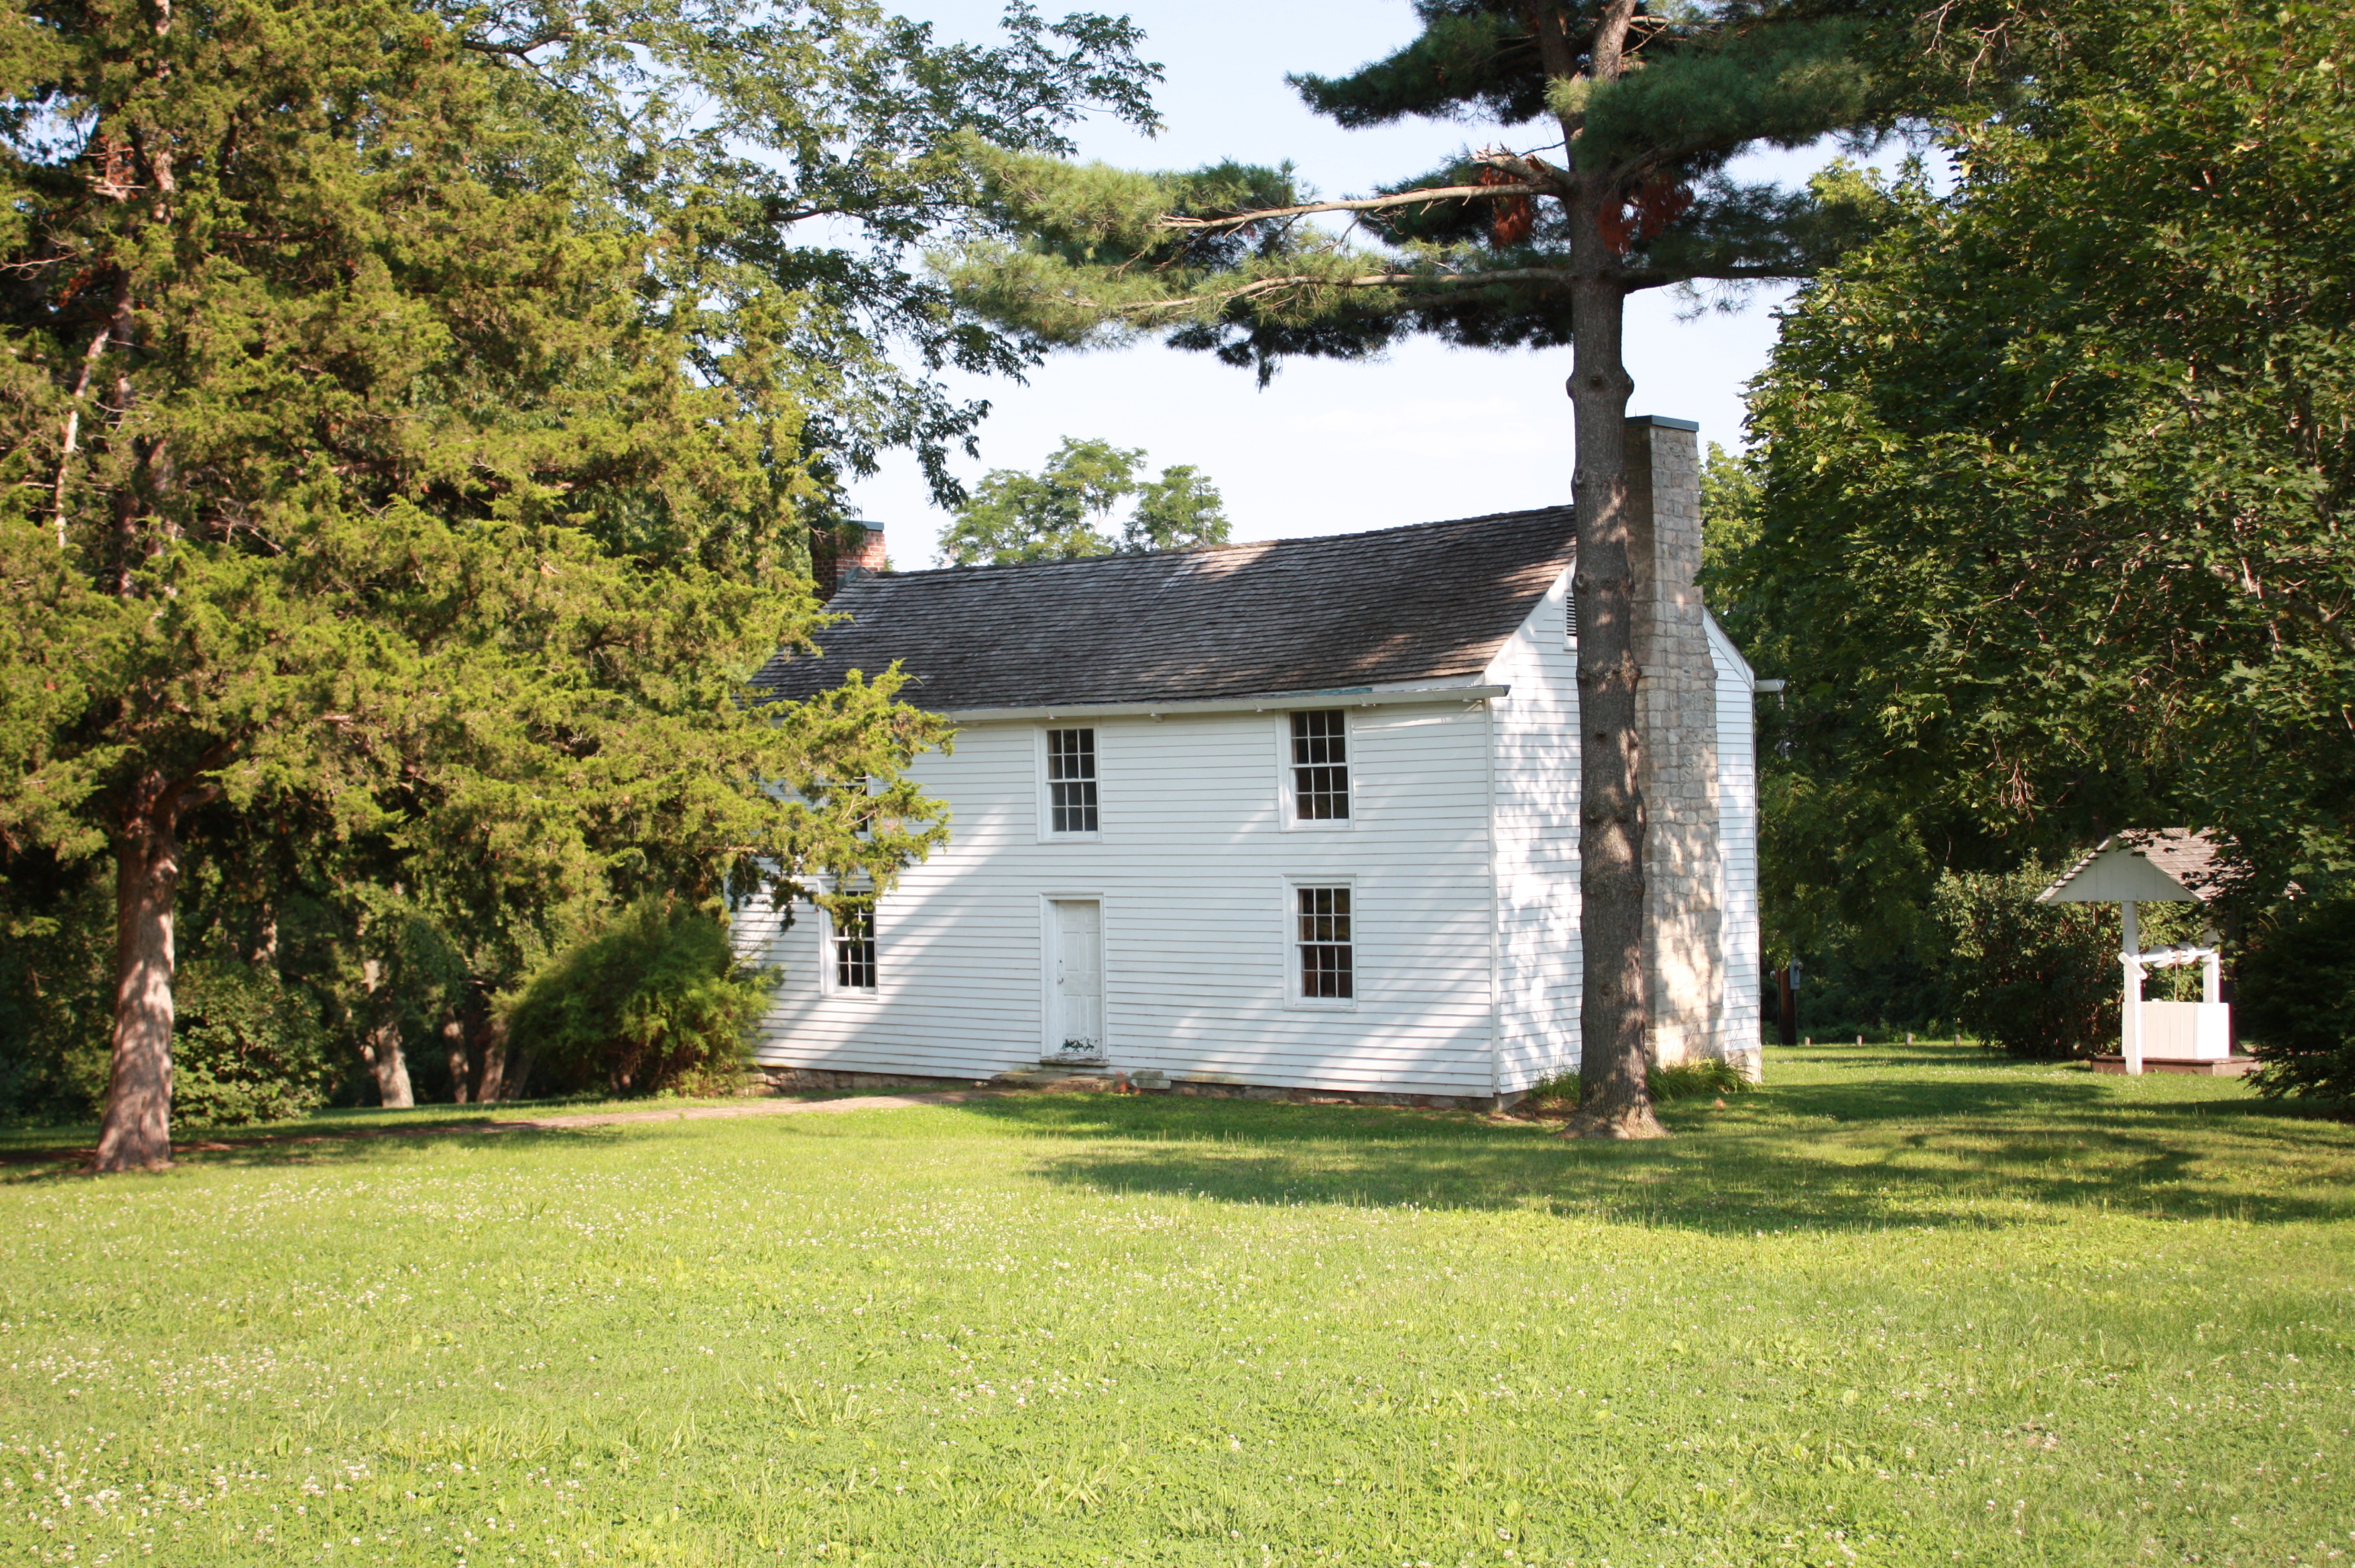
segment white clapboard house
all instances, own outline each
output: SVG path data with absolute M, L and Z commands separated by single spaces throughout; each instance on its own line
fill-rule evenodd
M 756 1040 L 756 1060 L 781 1083 L 826 1084 L 911 1078 L 973 1080 L 1053 1062 L 1095 1063 L 1145 1082 L 1487 1104 L 1576 1065 L 1580 1050 L 1579 778 L 1571 512 L 1556 508 L 1319 538 L 1057 563 L 860 576 L 839 591 L 823 656 L 780 658 L 761 681 L 789 700 L 899 660 L 911 677 L 905 698 L 956 720 L 954 752 L 922 758 L 915 775 L 951 808 L 952 842 L 881 899 L 869 926 L 843 930 L 812 906 L 741 912 L 738 943 L 785 978 Z M 1647 418 L 1630 421 L 1637 518 L 1638 637 L 1644 666 L 1655 1057 L 1728 1056 L 1755 1067 L 1758 997 L 1752 674 L 1694 588 L 1700 541 L 1694 427 Z

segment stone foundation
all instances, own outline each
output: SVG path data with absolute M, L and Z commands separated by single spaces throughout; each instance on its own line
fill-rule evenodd
M 994 1075 L 986 1080 L 773 1066 L 754 1065 L 752 1094 L 779 1094 L 855 1090 L 967 1090 L 977 1087 L 1042 1092 L 1110 1092 L 1170 1093 L 1192 1097 L 1248 1100 L 1301 1104 L 1354 1104 L 1413 1108 L 1486 1111 L 1508 1108 L 1522 1096 L 1466 1096 L 1289 1088 L 1219 1080 L 1177 1078 L 1146 1070 L 1132 1074 L 1119 1071 L 1018 1070 Z
M 752 1068 L 753 1094 L 776 1094 L 848 1090 L 911 1089 L 934 1091 L 973 1089 L 985 1082 L 969 1077 L 944 1077 L 799 1068 L 758 1064 Z

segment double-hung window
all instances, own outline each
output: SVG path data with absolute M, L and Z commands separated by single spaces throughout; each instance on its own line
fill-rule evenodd
M 1292 780 L 1291 802 L 1293 820 L 1299 823 L 1346 822 L 1350 818 L 1350 783 L 1344 712 L 1340 709 L 1295 711 L 1290 715 Z
M 1303 1001 L 1343 1001 L 1354 998 L 1354 953 L 1352 889 L 1347 886 L 1295 886 L 1298 995 Z
M 838 993 L 866 994 L 877 991 L 878 965 L 873 907 L 856 907 L 829 916 L 828 923 L 832 988 Z
M 1050 831 L 1052 836 L 1095 835 L 1100 831 L 1095 732 L 1092 728 L 1046 730 L 1046 781 Z

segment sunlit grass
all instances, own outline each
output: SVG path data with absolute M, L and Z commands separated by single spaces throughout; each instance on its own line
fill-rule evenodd
M 1942 1046 L 1770 1051 L 1764 1092 L 1668 1109 L 1678 1137 L 1648 1147 L 1560 1143 L 1542 1128 L 1459 1115 L 1107 1096 L 1017 1096 L 950 1108 L 265 1146 L 196 1157 L 164 1177 L 104 1180 L 13 1168 L 0 1189 L 0 1561 L 67 1563 L 1690 1563 L 2328 1562 L 2354 1551 L 2355 1128 L 2266 1106 L 2230 1081 L 2105 1078 Z

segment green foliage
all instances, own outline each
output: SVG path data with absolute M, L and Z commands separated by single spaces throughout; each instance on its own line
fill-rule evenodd
M 1582 1092 L 1582 1080 L 1577 1072 L 1569 1072 L 1546 1077 L 1531 1084 L 1523 1093 L 1523 1103 L 1537 1107 L 1575 1111 L 1580 1102 Z
M 324 1104 L 332 1076 L 321 1019 L 307 995 L 283 984 L 273 969 L 229 961 L 199 960 L 181 965 L 175 988 L 174 1103 L 176 1117 L 195 1126 L 230 1126 L 289 1119 Z
M 1653 1102 L 1664 1104 L 1681 1100 L 1710 1098 L 1747 1093 L 1754 1086 L 1731 1061 L 1719 1058 L 1702 1058 L 1652 1069 L 1647 1075 L 1648 1092 Z
M 1732 573 L 1746 551 L 1753 547 L 1760 528 L 1761 485 L 1755 467 L 1715 442 L 1709 443 L 1700 475 L 1700 506 L 1703 539 L 1699 581 L 1706 603 L 1736 641 L 1746 645 L 1750 629 L 1732 592 Z
M 2296 1095 L 2339 1102 L 2355 1101 L 2355 900 L 2340 896 L 2300 903 L 2254 939 L 2235 965 L 2237 1022 L 2247 1051 L 2264 1063 L 2254 1075 L 2258 1090 L 2271 1097 Z
M 2105 905 L 2073 903 L 2038 904 L 2034 897 L 2054 879 L 2052 869 L 2032 863 L 2012 873 L 1947 873 L 1938 882 L 1932 911 L 1947 942 L 1947 1008 L 1965 1031 L 2022 1058 L 2066 1058 L 2106 1049 L 2117 1040 L 2122 981 L 2115 913 Z
M 1384 187 L 1381 195 L 1468 186 L 1486 173 L 1515 172 L 1563 199 L 1536 202 L 1521 233 L 1498 237 L 1495 200 L 1458 196 L 1359 212 L 1343 234 L 1282 210 L 1317 199 L 1289 165 L 1219 165 L 1187 173 L 1134 174 L 1010 151 L 980 154 L 992 197 L 1014 230 L 978 237 L 936 254 L 934 265 L 961 304 L 1058 344 L 1115 343 L 1146 332 L 1267 375 L 1293 355 L 1365 358 L 1403 336 L 1425 332 L 1469 347 L 1553 346 L 1571 340 L 1572 181 L 1600 182 L 1630 289 L 1708 278 L 1732 283 L 1806 274 L 1869 231 L 1883 214 L 1851 178 L 1792 192 L 1729 178 L 1725 165 L 1745 145 L 1803 145 L 1836 130 L 1870 137 L 1894 123 L 1902 87 L 1878 28 L 1902 34 L 1910 17 L 1820 17 L 1805 5 L 1764 4 L 1720 17 L 1690 10 L 1637 24 L 1629 74 L 1604 82 L 1585 53 L 1609 6 L 1577 3 L 1529 7 L 1506 0 L 1418 4 L 1421 33 L 1398 51 L 1344 78 L 1291 77 L 1309 107 L 1353 128 L 1412 117 L 1518 127 L 1537 119 L 1572 139 L 1572 158 L 1556 167 L 1537 154 L 1456 154 L 1438 167 Z M 1536 29 L 1561 28 L 1574 68 L 1566 75 L 1541 59 Z
M 799 517 L 826 501 L 855 402 L 888 397 L 840 364 L 813 383 L 805 332 L 841 302 L 719 256 L 746 182 L 775 196 L 774 170 L 696 191 L 672 182 L 694 166 L 717 180 L 725 161 L 692 139 L 631 165 L 623 144 L 672 112 L 666 99 L 597 94 L 658 65 L 727 74 L 745 60 L 699 54 L 694 17 L 641 8 L 645 42 L 557 27 L 541 46 L 487 36 L 518 17 L 243 0 L 166 16 L 81 9 L 19 27 L 0 79 L 19 137 L 5 186 L 0 420 L 15 476 L 0 512 L 0 857 L 13 883 L 37 855 L 94 855 L 123 822 L 164 820 L 185 831 L 186 880 L 248 912 L 308 901 L 336 950 L 301 976 L 348 1039 L 367 960 L 392 965 L 416 1029 L 447 1011 L 461 972 L 474 993 L 504 984 L 600 906 L 664 889 L 709 898 L 855 875 L 880 887 L 943 837 L 939 810 L 901 772 L 946 727 L 895 701 L 896 672 L 780 709 L 747 685 L 764 661 L 805 650 L 824 622 L 805 589 Z M 1058 64 L 975 53 L 911 101 L 902 71 L 943 64 L 863 10 L 816 6 L 757 48 L 794 53 L 815 107 L 866 93 L 873 136 L 1003 114 L 1013 143 L 1051 144 Z M 251 857 L 252 875 L 206 880 L 213 854 Z M 930 199 L 911 185 L 861 211 L 912 210 Z M 734 82 L 775 109 L 774 85 Z M 241 937 L 198 956 L 243 955 Z
M 1121 449 L 1101 440 L 1066 438 L 1037 475 L 1004 469 L 990 471 L 941 539 L 943 564 L 960 566 L 1079 559 L 1120 551 L 1134 553 L 1226 543 L 1230 528 L 1218 492 L 1198 468 L 1174 464 L 1155 480 L 1141 478 L 1146 454 L 1140 449 Z M 1117 503 L 1133 496 L 1137 501 L 1116 540 L 1103 528 Z
M 112 1029 L 114 929 L 112 890 L 99 868 L 88 862 L 60 863 L 54 856 L 37 852 L 18 857 L 0 883 L 0 1119 L 75 1123 L 94 1116 L 106 1090 Z
M 2344 7 L 2294 5 L 2259 16 L 2216 0 L 2123 6 L 2088 2 L 2026 17 L 2015 45 L 2035 61 L 2011 112 L 1959 125 L 1947 140 L 1963 178 L 1948 197 L 1910 181 L 1891 193 L 1902 221 L 1801 293 L 1753 400 L 1766 486 L 1762 532 L 1736 576 L 1735 596 L 1784 640 L 1794 712 L 1785 731 L 1829 843 L 1890 842 L 1886 861 L 2003 862 L 2130 824 L 2221 827 L 2275 869 L 2340 864 L 2355 805 L 2355 652 L 2340 631 L 2355 584 L 2340 519 L 2355 472 L 2355 190 L 2342 149 L 2355 140 L 2355 93 L 2345 80 L 2355 21 Z M 1818 887 L 1842 862 L 1825 858 L 1808 869 Z
M 747 969 L 731 953 L 726 920 L 710 912 L 648 899 L 618 914 L 602 930 L 556 955 L 529 979 L 507 1014 L 508 1035 L 516 1049 L 533 1054 L 533 1082 L 545 1093 L 594 1086 L 619 1094 L 724 1093 L 741 1078 L 748 1060 L 748 1029 L 760 1016 L 781 976 L 774 971 Z

